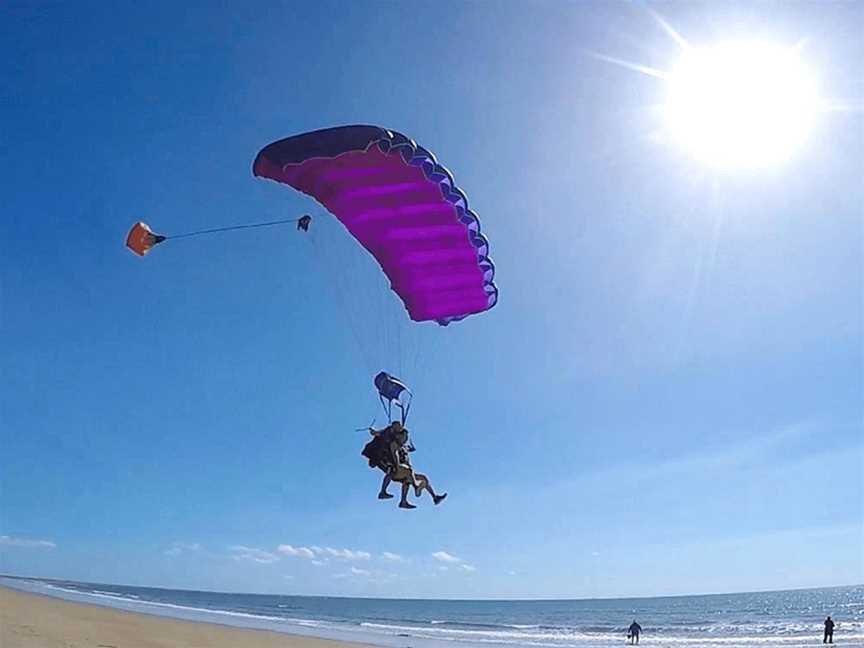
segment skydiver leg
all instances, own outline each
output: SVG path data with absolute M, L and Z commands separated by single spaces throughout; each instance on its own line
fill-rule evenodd
M 416 506 L 408 502 L 407 497 L 409 492 L 410 484 L 407 480 L 402 482 L 401 496 L 401 500 L 399 504 L 399 508 L 411 509 L 415 509 Z
M 416 489 L 420 489 L 420 483 L 412 467 L 409 463 L 400 463 L 397 469 L 397 481 L 403 481 Z
M 446 492 L 440 495 L 436 494 L 427 476 L 417 473 L 416 475 L 417 481 L 420 485 L 416 487 L 415 492 L 416 496 L 420 497 L 424 489 L 428 491 L 434 502 L 437 505 L 447 497 Z
M 393 480 L 402 483 L 406 483 L 416 488 L 419 487 L 419 482 L 410 464 L 400 463 L 396 467 L 391 474 Z
M 382 483 L 381 488 L 378 495 L 378 499 L 390 499 L 395 497 L 387 491 L 388 488 L 392 480 L 391 476 L 389 474 L 385 474 Z
M 447 497 L 447 493 L 437 494 L 434 491 L 431 485 L 427 479 L 427 488 L 432 498 L 435 505 L 439 504 Z

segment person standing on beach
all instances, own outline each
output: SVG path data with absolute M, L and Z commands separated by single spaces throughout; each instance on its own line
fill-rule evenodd
M 833 633 L 835 625 L 829 614 L 824 623 L 824 630 L 823 643 L 833 643 Z
M 631 644 L 639 644 L 639 639 L 642 628 L 635 619 L 628 629 L 628 635 Z

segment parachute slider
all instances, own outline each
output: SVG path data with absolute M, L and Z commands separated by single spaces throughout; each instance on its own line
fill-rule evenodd
M 154 233 L 145 222 L 137 222 L 131 229 L 127 237 L 126 246 L 134 253 L 142 257 L 146 254 L 156 245 L 165 241 L 167 237 Z
M 374 378 L 373 382 L 379 394 L 379 399 L 390 422 L 392 422 L 392 408 L 394 405 L 401 411 L 401 424 L 405 424 L 410 408 L 413 395 L 409 388 L 400 380 L 385 371 L 381 371 Z

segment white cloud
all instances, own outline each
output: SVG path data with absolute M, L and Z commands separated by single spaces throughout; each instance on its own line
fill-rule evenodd
M 406 562 L 406 559 L 402 556 L 398 554 L 386 551 L 381 554 L 383 559 L 392 562 Z
M 185 552 L 193 552 L 201 550 L 201 545 L 198 543 L 191 543 L 175 542 L 167 549 L 163 553 L 168 556 L 178 556 Z
M 293 546 L 289 544 L 281 544 L 277 547 L 276 552 L 284 555 L 309 559 L 317 566 L 323 566 L 329 558 L 345 561 L 370 561 L 373 555 L 367 551 L 344 548 L 322 547 L 317 545 L 305 546 Z M 402 561 L 401 555 L 386 552 L 382 555 L 386 560 L 397 561 Z
M 269 552 L 256 548 L 248 547 L 240 545 L 235 545 L 228 548 L 234 555 L 234 560 L 246 560 L 263 564 L 267 564 L 275 562 L 279 560 L 279 556 Z
M 33 548 L 44 548 L 53 549 L 57 546 L 54 542 L 46 540 L 37 540 L 13 537 L 6 535 L 0 535 L 0 545 L 9 546 Z
M 315 553 L 312 548 L 304 547 L 294 547 L 288 544 L 281 544 L 277 547 L 277 551 L 285 555 L 311 559 L 315 557 Z
M 342 572 L 334 574 L 333 577 L 335 579 L 345 579 L 353 577 L 359 577 L 368 578 L 373 575 L 371 571 L 351 566 L 349 572 Z
M 270 563 L 278 561 L 282 556 L 287 556 L 308 559 L 316 566 L 324 566 L 329 558 L 336 559 L 342 561 L 369 561 L 373 555 L 369 552 L 344 548 L 322 547 L 316 545 L 310 546 L 295 546 L 288 544 L 279 544 L 274 551 L 264 550 L 254 547 L 249 547 L 242 545 L 234 545 L 228 548 L 237 560 L 248 560 L 260 563 Z M 164 553 L 174 556 L 178 555 L 184 551 L 201 547 L 197 545 L 186 545 L 182 543 L 175 543 Z M 387 554 L 390 561 L 402 560 L 397 554 Z
M 316 545 L 312 545 L 308 547 L 293 547 L 290 545 L 280 545 L 277 550 L 288 555 L 304 557 L 311 559 L 317 557 L 323 560 L 329 557 L 347 561 L 370 560 L 372 556 L 371 552 L 344 548 L 323 547 Z
M 352 561 L 357 560 L 367 560 L 371 559 L 371 553 L 364 551 L 359 551 L 347 549 L 335 549 L 330 547 L 326 547 L 322 550 L 324 554 L 340 559 Z
M 432 554 L 433 559 L 445 564 L 438 567 L 439 571 L 448 571 L 448 566 L 452 566 L 466 572 L 476 572 L 476 567 L 467 563 L 461 558 L 449 553 L 445 551 L 437 551 Z

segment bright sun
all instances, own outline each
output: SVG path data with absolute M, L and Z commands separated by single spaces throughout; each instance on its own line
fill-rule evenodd
M 698 159 L 713 166 L 726 168 L 763 167 L 787 160 L 803 143 L 812 127 L 819 103 L 814 79 L 800 60 L 796 49 L 750 43 L 736 43 L 701 49 L 689 48 L 669 78 L 669 95 L 664 111 L 669 127 L 677 140 Z

